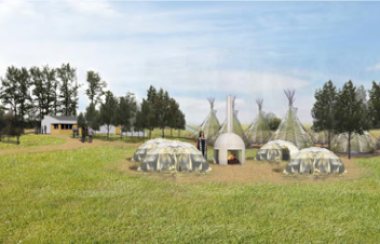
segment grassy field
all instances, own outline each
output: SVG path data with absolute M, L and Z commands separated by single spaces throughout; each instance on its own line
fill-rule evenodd
M 20 145 L 7 143 L 3 142 L 0 142 L 0 150 L 7 149 L 28 148 L 38 147 L 42 146 L 53 145 L 58 145 L 63 144 L 67 141 L 66 140 L 62 138 L 57 138 L 45 135 L 26 134 L 20 137 Z M 11 139 L 14 140 L 16 139 Z
M 67 151 L 5 155 L 0 158 L 0 243 L 377 243 L 380 238 L 380 225 L 378 212 L 380 212 L 380 194 L 378 189 L 380 182 L 380 157 L 357 158 L 356 163 L 372 171 L 368 177 L 355 180 L 332 183 L 311 184 L 289 183 L 281 185 L 269 183 L 245 184 L 225 184 L 207 183 L 187 184 L 147 178 L 142 174 L 137 175 L 120 169 L 126 158 L 132 156 L 134 147 L 112 146 L 90 147 Z

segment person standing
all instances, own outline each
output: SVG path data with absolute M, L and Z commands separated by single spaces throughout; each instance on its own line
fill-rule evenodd
M 203 157 L 207 160 L 207 146 L 206 139 L 204 135 L 204 133 L 202 130 L 199 134 L 197 145 L 198 151 L 199 149 L 202 153 Z
M 82 143 L 86 142 L 85 141 L 85 132 L 86 134 L 85 128 L 83 125 L 81 129 L 82 131 L 81 130 L 82 134 Z
M 93 132 L 91 125 L 88 130 L 89 141 L 91 144 L 92 140 Z

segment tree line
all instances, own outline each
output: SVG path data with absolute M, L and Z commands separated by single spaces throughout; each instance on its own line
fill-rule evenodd
M 42 119 L 44 115 L 50 114 L 59 115 L 76 115 L 76 111 L 78 107 L 78 90 L 80 86 L 77 82 L 76 69 L 72 67 L 67 63 L 58 68 L 52 68 L 47 65 L 40 68 L 35 66 L 28 69 L 25 67 L 18 68 L 14 66 L 7 67 L 5 76 L 0 78 L 1 82 L 0 93 L 0 99 L 2 103 L 0 115 L 1 115 L 2 123 L 6 123 L 9 127 L 7 132 L 11 134 L 18 134 L 23 133 L 25 126 L 30 127 L 31 122 L 35 122 Z M 8 111 L 7 115 L 4 111 Z
M 323 89 L 317 89 L 314 96 L 316 100 L 312 109 L 313 124 L 312 129 L 316 132 L 326 131 L 328 140 L 328 149 L 331 150 L 331 139 L 333 134 L 347 133 L 348 137 L 348 157 L 351 158 L 351 140 L 354 133 L 361 135 L 370 129 L 376 129 L 380 128 L 380 83 L 378 84 L 374 81 L 373 81 L 371 90 L 365 90 L 363 86 L 357 87 L 354 86 L 351 80 L 345 83 L 342 88 L 338 90 L 331 80 L 324 84 Z M 367 101 L 367 94 L 369 95 L 369 99 Z
M 100 104 L 99 110 L 96 109 L 93 102 L 87 107 L 85 113 L 80 113 L 78 117 L 78 125 L 82 127 L 91 126 L 94 130 L 99 130 L 100 125 L 105 125 L 107 132 L 107 140 L 109 140 L 109 133 L 111 126 L 120 126 L 121 130 L 120 136 L 122 140 L 122 132 L 131 131 L 138 131 L 149 130 L 149 139 L 151 139 L 151 132 L 156 128 L 160 128 L 162 132 L 162 137 L 165 138 L 165 127 L 171 127 L 171 137 L 172 135 L 172 129 L 178 129 L 178 136 L 180 136 L 180 130 L 185 128 L 186 121 L 183 112 L 179 109 L 179 105 L 174 98 L 171 98 L 168 93 L 161 88 L 158 92 L 153 86 L 150 86 L 147 93 L 147 98 L 142 100 L 142 104 L 137 104 L 134 95 L 129 93 L 121 97 L 115 97 L 111 91 L 107 91 L 105 94 L 105 101 Z
M 10 66 L 6 70 L 5 76 L 1 77 L 0 98 L 0 130 L 3 134 L 16 135 L 23 133 L 25 128 L 38 125 L 45 115 L 77 116 L 79 96 L 78 91 L 83 84 L 78 84 L 76 70 L 68 62 L 57 68 L 52 68 L 47 65 L 40 68 L 35 66 L 31 68 Z M 110 90 L 106 91 L 107 84 L 96 71 L 87 71 L 87 87 L 85 93 L 91 102 L 84 112 L 78 115 L 78 126 L 90 125 L 97 131 L 101 125 L 105 125 L 108 131 L 107 138 L 109 138 L 110 125 L 121 126 L 121 133 L 132 130 L 136 131 L 149 130 L 149 138 L 151 138 L 151 131 L 156 128 L 162 129 L 162 136 L 164 137 L 164 128 L 169 127 L 173 129 L 185 129 L 185 116 L 179 108 L 179 104 L 162 88 L 158 91 L 152 86 L 148 89 L 147 98 L 142 100 L 142 104 L 138 104 L 132 93 L 128 93 L 124 96 L 116 97 Z

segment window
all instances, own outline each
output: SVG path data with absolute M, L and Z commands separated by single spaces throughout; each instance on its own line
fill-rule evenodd
M 54 130 L 58 130 L 58 124 L 54 124 Z
M 73 126 L 72 124 L 61 124 L 61 129 L 64 130 L 72 130 Z

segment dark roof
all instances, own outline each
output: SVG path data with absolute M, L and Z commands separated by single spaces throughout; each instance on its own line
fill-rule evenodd
M 77 117 L 75 116 L 63 116 L 49 115 L 51 117 L 60 121 L 77 121 Z

